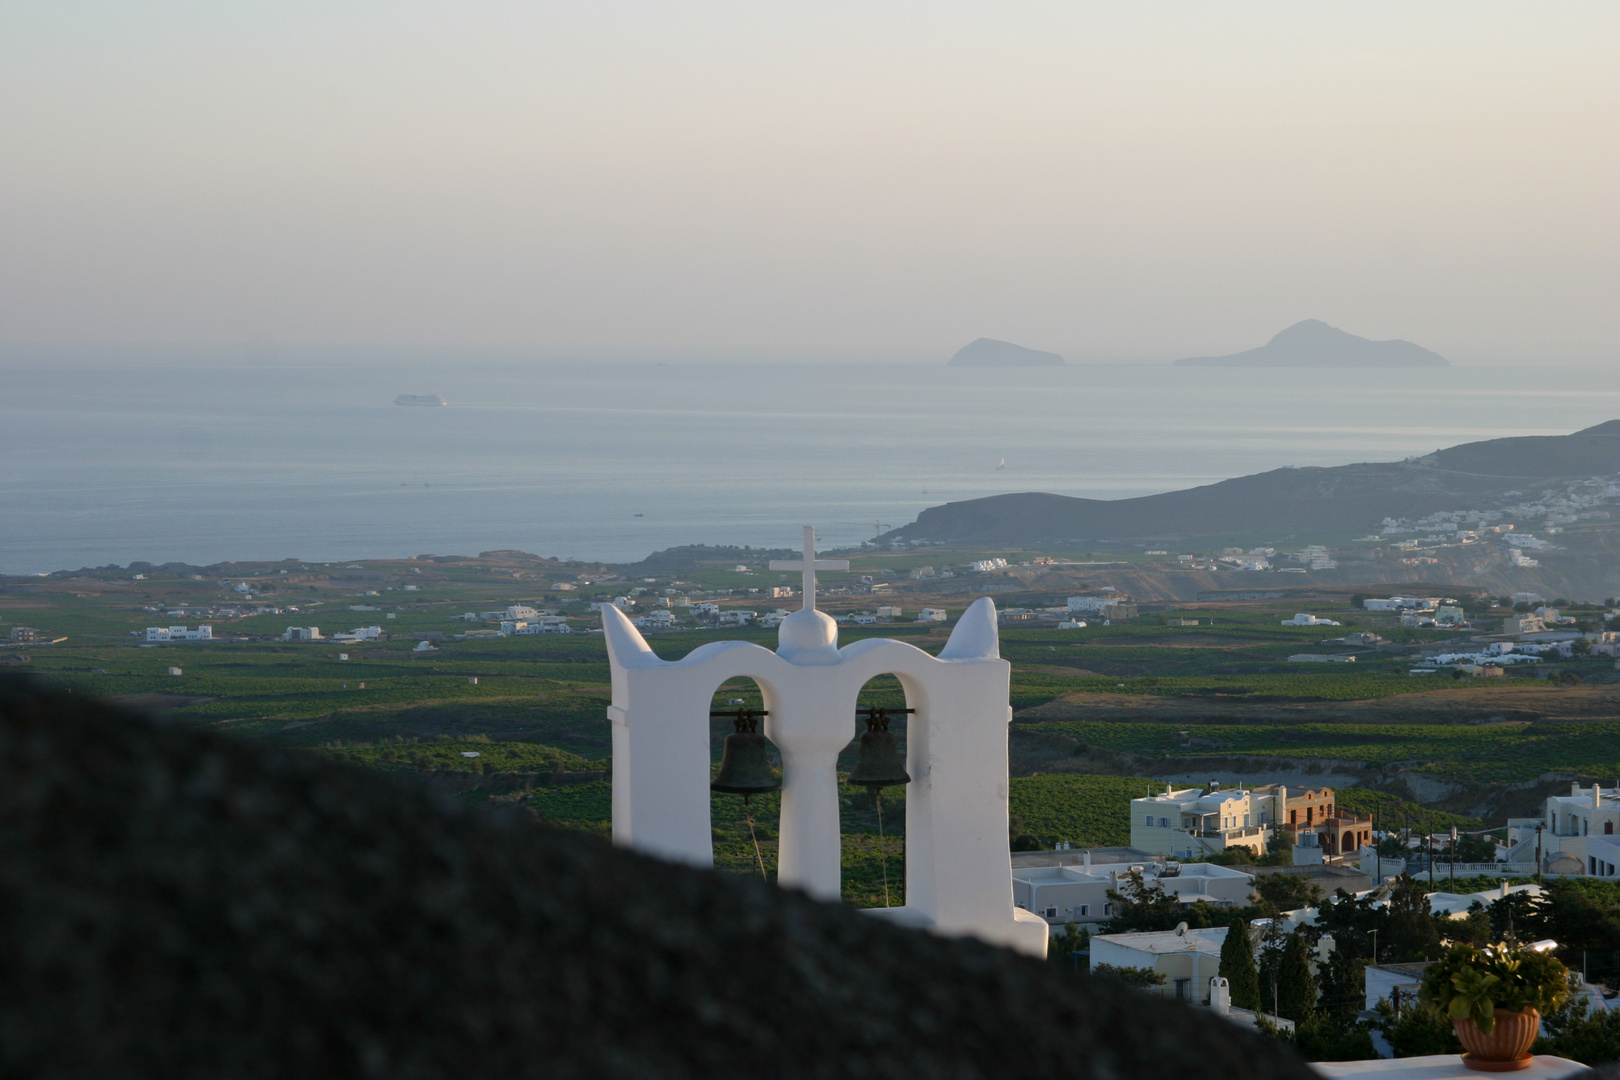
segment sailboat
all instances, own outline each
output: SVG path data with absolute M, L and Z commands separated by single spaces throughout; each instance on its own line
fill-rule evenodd
M 995 467 L 995 471 L 1000 471 L 1005 470 L 1006 466 L 1005 458 L 1004 457 L 999 460 L 999 464 Z

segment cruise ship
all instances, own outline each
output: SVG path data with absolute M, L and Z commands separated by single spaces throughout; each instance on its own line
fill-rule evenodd
M 418 395 L 408 394 L 399 394 L 395 400 L 395 404 L 401 406 L 445 406 L 449 403 L 437 394 Z

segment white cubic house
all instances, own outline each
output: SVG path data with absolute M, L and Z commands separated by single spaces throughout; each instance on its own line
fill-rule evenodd
M 182 626 L 156 627 L 147 627 L 145 633 L 145 640 L 151 642 L 212 641 L 212 626 L 202 625 L 192 629 Z
M 1550 873 L 1608 878 L 1620 877 L 1620 789 L 1612 788 L 1606 790 L 1595 784 L 1588 789 L 1572 782 L 1570 794 L 1550 796 L 1545 800 L 1543 817 L 1537 818 L 1513 818 L 1508 820 L 1508 861 L 1534 864 L 1537 856 L 1538 828 L 1542 870 Z
M 1205 789 L 1169 790 L 1168 785 L 1165 794 L 1135 799 L 1131 802 L 1131 847 L 1150 853 L 1186 858 L 1219 852 L 1231 847 L 1247 847 L 1257 855 L 1265 853 L 1266 829 L 1253 793 L 1244 789 L 1221 789 L 1217 784 Z
M 1340 811 L 1331 788 L 1292 789 L 1284 785 L 1226 789 L 1213 782 L 1204 789 L 1166 790 L 1165 794 L 1135 799 L 1131 805 L 1131 847 L 1151 853 L 1182 858 L 1197 858 L 1240 845 L 1259 855 L 1264 852 L 1273 829 L 1292 844 L 1295 865 L 1352 855 L 1372 839 L 1372 820 Z
M 1113 865 L 1093 867 L 1089 864 L 1081 866 L 1017 867 L 1013 869 L 1013 895 L 1015 905 L 1044 919 L 1055 930 L 1071 923 L 1090 928 L 1114 916 L 1108 891 L 1119 893 L 1132 869 L 1142 872 L 1145 886 L 1158 885 L 1184 905 L 1202 901 L 1226 908 L 1250 904 L 1254 878 L 1239 870 L 1205 863 Z
M 1090 959 L 1093 970 L 1101 964 L 1123 967 L 1148 968 L 1166 977 L 1166 983 L 1156 992 L 1184 1001 L 1202 1000 L 1210 979 L 1218 975 L 1221 948 L 1229 931 L 1228 927 L 1187 929 L 1183 923 L 1178 930 L 1094 936 L 1090 944 Z

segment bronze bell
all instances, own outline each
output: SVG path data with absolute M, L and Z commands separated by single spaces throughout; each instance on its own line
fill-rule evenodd
M 903 757 L 900 753 L 896 736 L 888 730 L 889 715 L 890 711 L 910 713 L 912 709 L 892 710 L 881 708 L 863 708 L 867 721 L 867 729 L 861 736 L 858 758 L 847 780 L 852 785 L 873 789 L 908 784 L 911 779 L 906 771 Z
M 751 709 L 742 709 L 732 713 L 711 713 L 711 716 L 729 715 L 735 717 L 735 732 L 725 737 L 719 772 L 711 783 L 711 791 L 743 795 L 745 803 L 752 794 L 778 790 L 781 785 L 770 765 L 766 750 L 767 738 L 757 731 L 757 718 L 768 713 Z

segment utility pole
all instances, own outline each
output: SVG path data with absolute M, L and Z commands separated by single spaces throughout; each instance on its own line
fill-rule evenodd
M 1426 833 L 1427 855 L 1429 882 L 1432 890 L 1435 884 L 1432 818 L 1425 813 L 1424 821 Z
M 1458 839 L 1458 829 L 1454 824 L 1450 831 L 1450 872 L 1449 876 L 1451 884 L 1455 886 L 1455 875 L 1456 859 Z
M 1537 885 L 1540 886 L 1542 882 L 1542 866 L 1543 862 L 1542 851 L 1542 835 L 1544 828 L 1544 823 L 1539 822 L 1536 826 L 1536 877 Z
M 1372 939 L 1372 963 L 1376 966 L 1378 962 L 1377 941 L 1378 930 L 1375 928 L 1371 931 Z

